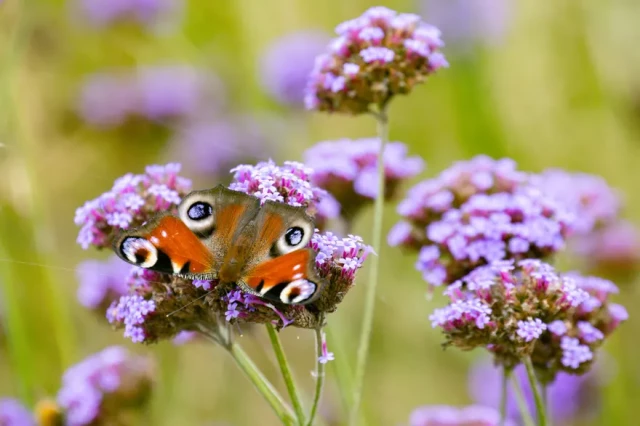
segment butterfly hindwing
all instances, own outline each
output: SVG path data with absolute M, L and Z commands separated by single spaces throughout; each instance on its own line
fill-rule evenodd
M 114 245 L 114 250 L 119 257 L 131 264 L 155 271 L 182 275 L 190 277 L 215 276 L 212 253 L 178 217 L 168 215 L 164 215 L 138 228 L 124 232 L 116 241 Z
M 311 302 L 319 293 L 322 286 L 322 282 L 317 275 L 314 268 L 315 254 L 312 249 L 299 249 L 265 261 L 252 268 L 241 280 L 240 284 L 247 287 L 252 292 L 264 298 L 287 304 L 302 304 Z

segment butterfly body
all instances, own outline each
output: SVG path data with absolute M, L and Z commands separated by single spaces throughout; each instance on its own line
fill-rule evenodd
M 308 303 L 317 296 L 323 284 L 314 270 L 315 253 L 307 247 L 315 228 L 313 220 L 306 213 L 304 208 L 266 200 L 262 206 L 259 199 L 244 193 L 218 186 L 210 190 L 194 191 L 186 196 L 178 207 L 178 215 L 162 214 L 138 228 L 123 232 L 114 242 L 114 250 L 119 257 L 132 264 L 156 271 L 169 273 L 192 279 L 217 280 L 222 283 L 236 283 L 246 291 L 264 298 L 291 304 Z

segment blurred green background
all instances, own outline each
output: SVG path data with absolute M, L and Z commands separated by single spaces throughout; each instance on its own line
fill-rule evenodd
M 56 395 L 63 369 L 109 344 L 125 344 L 139 352 L 152 352 L 159 360 L 159 378 L 153 404 L 153 425 L 258 424 L 276 424 L 275 416 L 223 351 L 202 342 L 178 347 L 168 342 L 148 347 L 130 345 L 100 317 L 77 303 L 75 265 L 88 258 L 107 258 L 109 253 L 84 252 L 75 242 L 74 210 L 111 187 L 113 180 L 127 172 L 141 173 L 145 165 L 173 160 L 172 124 L 135 121 L 117 129 L 103 130 L 84 124 L 74 111 L 83 78 L 100 70 L 159 64 L 191 64 L 220 77 L 225 90 L 225 115 L 251 115 L 277 124 L 265 127 L 275 142 L 270 156 L 276 160 L 301 160 L 302 151 L 319 140 L 374 136 L 373 119 L 323 115 L 279 106 L 260 85 L 260 57 L 275 39 L 298 30 L 317 29 L 331 33 L 334 26 L 379 3 L 403 12 L 425 12 L 424 4 L 416 1 L 323 1 L 283 0 L 187 1 L 168 29 L 152 30 L 134 24 L 98 29 L 78 16 L 70 2 L 61 0 L 5 0 L 0 3 L 0 290 L 0 396 L 18 396 L 31 403 L 42 397 Z M 416 180 L 435 175 L 454 161 L 482 153 L 516 158 L 522 169 L 538 171 L 551 166 L 600 174 L 625 195 L 625 217 L 640 223 L 640 48 L 640 3 L 634 0 L 484 1 L 469 1 L 475 9 L 462 10 L 459 23 L 500 20 L 498 35 L 475 34 L 443 50 L 451 65 L 409 96 L 395 99 L 390 109 L 391 139 L 402 141 L 428 162 L 427 170 Z M 391 425 L 406 422 L 413 407 L 426 404 L 466 404 L 468 364 L 480 354 L 441 349 L 439 331 L 431 329 L 427 316 L 443 299 L 424 300 L 425 285 L 413 267 L 414 258 L 386 246 L 380 251 L 382 275 L 363 401 L 370 424 Z M 634 425 L 640 398 L 640 368 L 637 361 L 639 321 L 634 308 L 640 305 L 637 283 L 623 283 L 619 300 L 630 310 L 630 319 L 605 346 L 616 374 L 605 387 L 603 413 L 593 424 Z M 329 328 L 344 345 L 330 348 L 342 362 L 354 363 L 365 286 L 356 286 L 329 321 Z M 314 344 L 311 330 L 285 329 L 281 335 L 299 381 L 310 396 L 313 388 Z M 268 375 L 285 393 L 265 332 L 260 329 L 243 331 L 242 343 Z M 321 412 L 327 419 L 343 418 L 335 383 L 336 361 L 328 366 L 328 383 Z M 194 188 L 208 188 L 217 184 L 216 178 L 195 174 L 185 162 L 182 174 L 195 179 Z M 354 230 L 370 242 L 371 217 L 367 211 Z M 394 205 L 387 205 L 385 231 L 397 220 Z M 443 27 L 443 40 L 448 41 L 447 27 Z M 366 267 L 358 278 L 365 283 Z

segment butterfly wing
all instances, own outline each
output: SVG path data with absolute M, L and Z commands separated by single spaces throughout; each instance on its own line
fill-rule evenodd
M 195 235 L 211 252 L 214 260 L 213 269 L 219 271 L 227 254 L 236 244 L 237 237 L 245 232 L 245 228 L 256 216 L 260 208 L 260 203 L 257 198 L 241 192 L 232 190 L 220 185 L 210 190 L 194 191 L 185 196 L 178 208 L 178 212 L 181 219 Z
M 231 245 L 235 235 L 255 216 L 259 208 L 259 199 L 236 191 L 232 191 L 221 185 L 209 190 L 194 191 L 186 195 L 178 207 L 178 217 L 163 213 L 153 220 L 139 228 L 125 232 L 118 238 L 114 246 L 115 252 L 124 260 L 135 265 L 156 271 L 177 274 L 192 279 L 198 278 L 213 279 L 218 278 L 218 272 L 226 253 Z
M 264 298 L 287 304 L 302 304 L 311 302 L 318 295 L 323 283 L 316 275 L 314 267 L 315 252 L 310 249 L 299 249 L 260 263 L 256 266 L 242 279 L 242 283 L 250 288 L 252 292 Z
M 138 228 L 122 233 L 114 244 L 114 251 L 121 258 L 131 264 L 155 271 L 190 276 L 213 276 L 215 272 L 213 268 L 214 260 L 210 251 L 179 218 L 168 214 L 161 216 Z
M 307 247 L 315 228 L 313 220 L 307 215 L 304 207 L 296 207 L 281 203 L 267 201 L 259 211 L 255 218 L 246 228 L 251 232 L 243 232 L 242 238 L 251 238 L 251 241 L 238 242 L 235 247 L 250 246 L 251 257 L 244 260 L 243 274 L 238 281 L 245 289 L 262 297 L 289 304 L 310 303 L 317 295 L 323 284 L 315 272 L 315 253 Z

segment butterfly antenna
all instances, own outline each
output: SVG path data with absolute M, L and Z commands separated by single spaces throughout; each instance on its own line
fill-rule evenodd
M 169 317 L 174 314 L 184 309 L 198 301 L 204 298 L 213 292 L 215 290 L 211 290 L 209 291 L 203 295 L 193 300 L 181 307 L 167 314 L 166 313 L 166 317 Z

